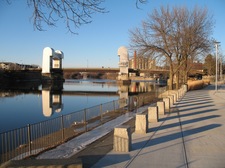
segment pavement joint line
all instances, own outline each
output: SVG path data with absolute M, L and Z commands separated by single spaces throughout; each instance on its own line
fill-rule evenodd
M 158 127 L 154 132 L 149 138 L 143 145 L 136 153 L 125 165 L 124 168 L 127 168 L 135 159 L 142 150 L 146 145 L 147 144 L 148 144 L 150 140 L 151 140 L 158 130 L 159 130 L 166 120 L 164 120 Z M 169 114 L 167 114 L 166 118 L 170 116 L 170 112 Z
M 215 96 L 225 100 L 225 98 L 218 95 L 220 93 L 225 93 L 225 91 L 223 92 L 215 92 L 214 94 Z
M 165 119 L 158 127 L 154 132 L 149 138 L 143 145 L 130 160 L 125 164 L 124 168 L 127 168 L 135 159 L 138 155 L 149 142 L 153 137 L 156 133 L 166 121 Z M 181 129 L 182 140 L 184 151 L 184 153 L 186 168 L 190 167 L 188 166 L 187 157 L 186 150 L 184 142 L 184 138 L 182 128 L 182 126 L 179 113 L 179 109 L 178 108 L 177 112 L 179 120 L 180 129 Z M 168 113 L 166 117 L 167 119 L 170 115 L 170 111 L 169 114 Z M 179 103 L 179 102 L 175 105 L 176 108 L 177 106 Z M 179 100 L 180 102 L 184 96 Z
M 179 108 L 177 108 L 177 113 L 179 121 L 179 125 L 181 130 L 182 140 L 182 142 L 183 146 L 182 144 L 184 152 L 185 164 L 186 168 L 189 168 L 187 156 L 187 153 L 185 145 L 184 136 L 182 126 L 182 122 L 181 121 Z M 179 104 L 179 101 L 175 106 L 176 108 Z M 181 99 L 182 101 L 183 96 Z

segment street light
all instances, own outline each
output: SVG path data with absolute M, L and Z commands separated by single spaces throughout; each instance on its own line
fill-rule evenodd
M 214 41 L 215 46 L 216 50 L 216 73 L 215 86 L 215 91 L 217 91 L 218 78 L 217 77 L 218 69 L 217 65 L 218 67 L 218 46 L 220 42 Z

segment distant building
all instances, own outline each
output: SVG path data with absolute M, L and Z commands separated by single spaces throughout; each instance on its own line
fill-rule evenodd
M 192 70 L 193 72 L 193 70 L 197 72 L 201 72 L 202 74 L 203 70 L 203 64 L 201 62 L 197 61 L 196 61 L 192 63 L 190 63 L 190 65 Z
M 9 70 L 12 65 L 12 63 L 6 62 L 1 62 L 0 65 L 0 69 Z
M 9 62 L 0 62 L 0 69 L 7 70 L 28 70 L 39 69 L 41 68 L 37 65 L 33 65 L 21 64 Z
M 129 68 L 136 69 L 155 69 L 156 67 L 156 65 L 155 60 L 148 58 L 147 58 L 143 56 L 139 56 L 135 53 L 137 52 L 134 52 L 134 56 L 130 58 L 129 63 Z

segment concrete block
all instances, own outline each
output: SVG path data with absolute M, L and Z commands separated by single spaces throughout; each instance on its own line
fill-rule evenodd
M 135 132 L 138 133 L 144 134 L 147 133 L 148 126 L 147 115 L 148 114 L 136 114 L 135 128 Z
M 182 85 L 182 86 L 184 90 L 184 92 L 185 94 L 188 90 L 188 86 L 189 85 L 186 84 Z
M 177 100 L 175 101 L 179 101 L 179 93 L 177 89 L 176 96 Z
M 170 107 L 172 107 L 174 103 L 174 96 L 172 95 L 168 95 L 170 96 L 166 96 L 170 99 Z
M 158 101 L 157 104 L 158 110 L 158 114 L 164 115 L 165 113 L 165 102 L 163 101 Z
M 182 87 L 181 87 L 179 91 L 180 98 L 182 98 L 184 95 L 184 91 Z
M 158 107 L 157 106 L 155 107 L 148 107 L 148 122 L 155 123 L 153 122 L 158 122 L 158 117 L 159 119 L 158 114 Z
M 177 95 L 178 101 L 181 97 L 180 88 L 177 92 Z
M 170 99 L 168 98 L 163 98 L 163 100 L 165 103 L 165 110 L 167 113 L 170 109 Z
M 131 149 L 131 133 L 130 126 L 118 126 L 120 127 L 115 127 L 114 130 L 114 135 L 113 150 L 119 152 L 129 152 Z
M 172 94 L 174 103 L 178 102 L 177 101 L 177 95 L 178 94 L 174 93 Z

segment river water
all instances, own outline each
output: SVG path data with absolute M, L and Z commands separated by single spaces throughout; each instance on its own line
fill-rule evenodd
M 6 89 L 0 90 L 0 133 L 25 126 L 36 123 L 51 119 L 56 117 L 78 111 L 87 108 L 116 100 L 120 98 L 124 95 L 124 90 L 132 93 L 137 92 L 148 92 L 156 90 L 158 86 L 151 82 L 132 82 L 130 86 L 125 86 L 117 85 L 116 81 L 110 80 L 66 80 L 61 87 L 56 88 L 51 86 L 34 85 L 28 85 L 28 88 L 24 85 Z M 121 89 L 123 92 L 121 95 Z

